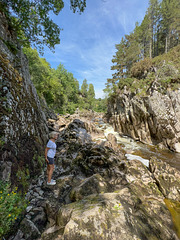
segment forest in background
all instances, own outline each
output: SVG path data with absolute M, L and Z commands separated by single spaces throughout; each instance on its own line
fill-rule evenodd
M 147 87 L 155 80 L 160 80 L 162 84 L 165 88 L 172 86 L 176 89 L 179 83 L 179 74 L 176 69 L 180 69 L 179 65 L 179 48 L 180 16 L 180 0 L 149 0 L 149 6 L 143 20 L 140 24 L 136 23 L 133 31 L 122 38 L 119 44 L 116 44 L 116 52 L 112 60 L 113 66 L 110 68 L 114 71 L 112 78 L 108 79 L 104 91 L 106 96 L 116 96 L 125 86 L 134 92 L 139 89 L 143 89 L 140 94 L 146 94 Z M 55 71 L 44 58 L 40 58 L 36 50 L 32 50 L 29 46 L 34 46 L 42 54 L 44 44 L 53 51 L 55 45 L 59 44 L 59 40 L 60 27 L 55 24 L 50 17 L 49 12 L 58 15 L 64 6 L 63 1 L 56 1 L 52 0 L 48 1 L 14 0 L 0 0 L 0 7 L 8 20 L 10 26 L 17 34 L 17 38 L 20 44 L 24 47 L 24 51 L 29 60 L 30 72 L 32 80 L 37 90 L 39 96 L 47 102 L 48 106 L 58 113 L 73 113 L 78 106 L 81 109 L 91 109 L 95 111 L 106 111 L 107 99 L 95 99 L 94 88 L 93 84 L 88 84 L 85 78 L 80 89 L 78 80 L 74 78 L 73 74 L 67 71 L 61 63 Z M 86 6 L 86 0 L 71 0 L 71 7 L 74 12 L 83 12 Z
M 150 0 L 148 9 L 141 24 L 136 23 L 135 28 L 129 35 L 126 35 L 122 38 L 120 43 L 116 45 L 116 52 L 112 60 L 113 65 L 110 69 L 114 71 L 112 78 L 108 79 L 104 91 L 106 93 L 110 96 L 114 96 L 125 86 L 133 91 L 139 88 L 142 88 L 146 85 L 150 85 L 155 79 L 162 78 L 164 86 L 169 87 L 173 82 L 173 87 L 175 87 L 175 82 L 179 83 L 179 75 L 175 69 L 173 69 L 172 64 L 176 65 L 176 69 L 180 69 L 180 64 L 179 60 L 180 54 L 179 42 L 180 24 L 180 0 L 164 0 L 160 1 L 156 0 Z M 158 69 L 162 68 L 162 70 L 158 70 Z M 161 72 L 157 72 L 157 70 Z
M 115 46 L 117 50 L 112 60 L 113 65 L 111 68 L 114 72 L 111 78 L 107 80 L 105 91 L 106 99 L 95 99 L 94 84 L 88 84 L 85 78 L 80 89 L 78 80 L 74 78 L 73 74 L 67 71 L 61 63 L 56 70 L 51 68 L 49 63 L 43 58 L 40 58 L 37 51 L 30 48 L 23 48 L 29 60 L 31 78 L 37 90 L 39 97 L 45 99 L 49 107 L 62 114 L 67 113 L 74 113 L 76 108 L 92 110 L 102 112 L 106 112 L 107 98 L 115 97 L 123 90 L 125 86 L 133 92 L 142 96 L 146 95 L 147 90 L 152 82 L 158 79 L 162 87 L 161 90 L 164 94 L 166 89 L 171 86 L 173 90 L 179 87 L 180 80 L 180 76 L 177 69 L 180 69 L 180 50 L 179 43 L 180 21 L 180 4 L 179 0 L 149 0 L 149 7 L 141 24 L 136 23 L 133 32 L 121 38 L 121 42 Z
M 22 48 L 27 57 L 29 62 L 29 68 L 32 81 L 36 88 L 38 94 L 40 98 L 45 100 L 49 108 L 53 109 L 57 113 L 63 114 L 68 113 L 73 114 L 78 107 L 80 110 L 84 109 L 89 110 L 93 110 L 97 112 L 104 112 L 106 109 L 105 99 L 96 99 L 95 94 L 94 87 L 92 83 L 88 84 L 87 80 L 85 78 L 80 88 L 78 80 L 74 77 L 72 73 L 67 71 L 61 63 L 56 69 L 52 68 L 45 58 L 41 58 L 36 50 L 31 48 Z

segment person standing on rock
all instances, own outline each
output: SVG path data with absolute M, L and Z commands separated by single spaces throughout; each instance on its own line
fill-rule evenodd
M 56 183 L 56 181 L 52 179 L 51 180 L 54 169 L 54 159 L 56 151 L 56 145 L 55 141 L 56 141 L 58 137 L 58 133 L 56 132 L 51 132 L 49 135 L 50 138 L 45 149 L 45 159 L 47 163 L 47 174 L 48 178 L 47 185 L 55 185 Z

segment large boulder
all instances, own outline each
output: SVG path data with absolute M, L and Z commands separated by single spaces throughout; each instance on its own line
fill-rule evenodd
M 156 184 L 152 174 L 141 162 L 136 161 L 126 162 L 125 173 L 126 173 L 124 177 L 126 181 L 122 181 L 122 177 L 123 173 L 115 176 L 115 169 L 110 171 L 109 174 L 113 174 L 110 178 L 111 180 L 116 178 L 116 181 L 109 181 L 108 177 L 100 178 L 98 183 L 94 187 L 94 183 L 98 178 L 97 174 L 78 182 L 76 178 L 76 186 L 70 193 L 71 197 L 74 202 L 61 206 L 55 217 L 56 224 L 47 229 L 41 236 L 42 240 L 59 239 L 63 240 L 80 239 L 84 240 L 93 239 L 97 239 L 101 240 L 108 239 L 124 239 L 135 240 L 139 239 L 144 240 L 154 239 L 159 240 L 178 240 L 178 238 L 173 230 L 173 225 L 170 214 L 165 204 L 163 195 Z M 108 182 L 111 186 L 111 188 L 105 187 Z M 117 187 L 119 182 L 121 182 L 121 186 Z M 99 190 L 99 185 L 104 188 Z M 116 170 L 118 173 L 118 168 Z

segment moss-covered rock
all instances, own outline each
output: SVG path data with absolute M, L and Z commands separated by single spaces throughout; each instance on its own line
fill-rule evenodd
M 35 176 L 41 171 L 42 165 L 38 159 L 39 155 L 43 154 L 45 143 L 46 145 L 48 130 L 45 116 L 42 111 L 38 97 L 35 88 L 31 82 L 30 77 L 27 60 L 25 56 L 22 52 L 21 48 L 17 41 L 15 33 L 9 30 L 7 21 L 4 15 L 0 12 L 0 57 L 0 118 L 1 142 L 3 142 L 0 147 L 0 162 L 12 162 L 11 169 L 8 170 L 11 175 L 11 179 L 13 183 L 17 182 L 19 180 L 16 172 L 21 171 L 27 174 L 27 168 L 30 174 L 30 177 Z M 17 51 L 16 52 L 12 51 L 12 47 L 8 46 L 15 46 Z M 2 174 L 2 177 L 6 178 L 5 175 Z M 7 46 L 6 41 L 10 44 Z M 3 170 L 7 172 L 7 168 Z

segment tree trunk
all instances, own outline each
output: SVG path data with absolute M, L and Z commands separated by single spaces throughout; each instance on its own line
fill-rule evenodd
M 167 53 L 168 47 L 168 37 L 166 35 L 165 44 L 165 53 Z
M 150 40 L 149 55 L 149 57 L 152 58 L 152 40 Z

